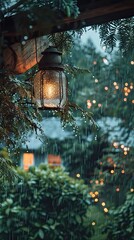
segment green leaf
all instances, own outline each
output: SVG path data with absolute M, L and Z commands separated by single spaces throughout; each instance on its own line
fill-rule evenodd
M 39 229 L 38 234 L 41 239 L 45 238 L 44 237 L 44 233 L 42 229 Z
M 80 225 L 81 223 L 81 217 L 78 215 L 76 215 L 76 220 Z

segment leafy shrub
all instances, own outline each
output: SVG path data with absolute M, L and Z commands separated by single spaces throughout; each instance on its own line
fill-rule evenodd
M 106 227 L 106 229 L 105 229 L 108 234 L 107 237 L 108 240 L 134 240 L 134 196 L 133 192 L 128 194 L 125 203 L 121 206 L 119 207 L 115 210 L 111 211 L 111 220 Z
M 88 240 L 92 234 L 92 227 L 90 221 L 87 217 L 86 213 L 90 203 L 89 198 L 88 189 L 86 185 L 84 185 L 82 181 L 71 178 L 61 169 L 50 169 L 43 165 L 38 168 L 31 167 L 28 172 L 19 169 L 18 173 L 20 177 L 14 186 L 8 186 L 4 190 L 0 197 L 1 198 L 0 221 L 0 239 L 5 240 L 35 240 L 39 239 L 56 240 Z

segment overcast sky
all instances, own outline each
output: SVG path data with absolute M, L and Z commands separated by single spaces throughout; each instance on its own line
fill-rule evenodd
M 100 45 L 100 40 L 99 35 L 96 31 L 90 30 L 89 31 L 87 27 L 87 31 L 82 34 L 81 39 L 83 43 L 87 43 L 85 42 L 90 38 L 97 49 L 97 50 L 102 51 L 102 47 Z

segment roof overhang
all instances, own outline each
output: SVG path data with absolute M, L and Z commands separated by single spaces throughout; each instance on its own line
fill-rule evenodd
M 53 10 L 46 8 L 41 8 L 35 9 L 36 15 L 36 19 L 32 20 L 28 15 L 27 12 L 21 12 L 15 15 L 9 17 L 5 17 L 1 23 L 0 22 L 0 27 L 2 31 L 3 36 L 11 43 L 19 42 L 22 38 L 22 36 L 28 35 L 29 39 L 32 38 L 63 31 L 80 29 L 84 27 L 90 26 L 96 24 L 101 24 L 106 22 L 123 18 L 126 18 L 134 16 L 134 0 L 108 0 L 110 1 L 104 0 L 78 0 L 78 6 L 80 10 L 80 14 L 77 18 L 73 18 L 65 17 L 61 13 L 59 16 L 59 12 L 54 12 Z

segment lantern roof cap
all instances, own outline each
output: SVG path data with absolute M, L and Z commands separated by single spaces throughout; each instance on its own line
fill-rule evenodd
M 49 46 L 49 47 L 45 49 L 42 53 L 43 55 L 46 54 L 56 54 L 61 55 L 63 54 L 59 51 L 58 50 L 55 46 Z
M 42 51 L 42 55 L 43 55 L 39 62 L 39 70 L 54 70 L 54 69 L 62 71 L 64 68 L 62 64 L 62 58 L 61 60 L 62 53 L 58 51 L 56 47 L 52 46 L 49 46 L 43 53 Z

